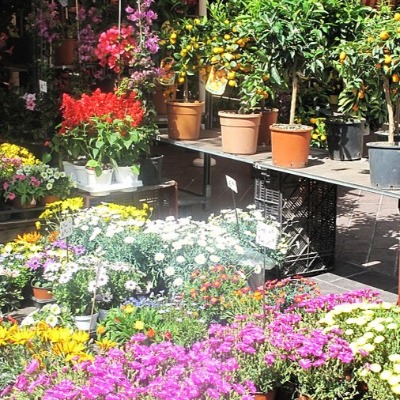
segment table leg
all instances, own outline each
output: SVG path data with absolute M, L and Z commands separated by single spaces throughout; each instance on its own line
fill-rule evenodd
M 203 177 L 203 188 L 202 192 L 203 196 L 207 198 L 211 197 L 211 155 L 207 153 L 204 153 Z

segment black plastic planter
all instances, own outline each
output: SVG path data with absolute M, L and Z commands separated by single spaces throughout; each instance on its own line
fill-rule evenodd
M 385 142 L 372 142 L 366 144 L 369 149 L 369 155 L 370 171 L 371 185 L 380 189 L 400 189 L 400 146 L 397 144 L 392 144 Z
M 327 134 L 327 138 L 329 157 L 334 160 L 343 161 L 359 160 L 362 156 L 363 144 L 363 137 L 366 131 L 367 127 L 365 120 L 352 120 L 346 121 L 341 118 L 334 118 L 326 120 Z

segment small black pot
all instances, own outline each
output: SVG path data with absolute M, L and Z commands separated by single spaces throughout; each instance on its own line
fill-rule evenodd
M 162 165 L 163 155 L 154 155 L 156 156 L 147 157 L 142 159 L 141 164 L 139 178 L 142 182 L 144 186 L 154 185 L 158 185 L 162 183 Z
M 334 160 L 343 161 L 359 160 L 362 156 L 363 150 L 363 137 L 367 129 L 367 125 L 365 120 L 351 120 L 347 121 L 339 118 L 334 118 L 326 120 L 327 134 L 327 138 L 329 157 Z

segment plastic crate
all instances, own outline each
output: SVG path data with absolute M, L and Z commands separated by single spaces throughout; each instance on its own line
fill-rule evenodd
M 93 196 L 86 194 L 79 193 L 84 199 L 84 203 L 85 207 L 91 207 L 104 202 L 109 203 L 114 203 L 124 205 L 140 206 L 142 203 L 146 203 L 153 208 L 152 219 L 163 219 L 169 216 L 177 217 L 178 212 L 177 183 L 174 181 L 168 181 L 159 185 L 138 187 L 135 191 L 127 192 L 114 192 L 104 196 Z
M 325 272 L 332 269 L 335 253 L 336 219 L 336 208 L 337 186 L 329 183 L 272 170 L 256 170 L 255 185 L 255 205 L 260 209 L 264 210 L 265 214 L 275 217 L 289 237 L 289 243 L 288 252 L 278 271 L 280 276 L 309 275 Z

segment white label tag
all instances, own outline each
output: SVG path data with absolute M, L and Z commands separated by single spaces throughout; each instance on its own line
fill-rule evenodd
M 39 80 L 39 88 L 40 92 L 48 93 L 47 92 L 47 82 L 42 80 Z
M 236 181 L 232 178 L 230 176 L 226 175 L 226 179 L 228 188 L 229 188 L 236 193 L 238 193 L 237 189 L 237 185 Z
M 263 222 L 258 222 L 257 226 L 256 235 L 256 242 L 258 245 L 272 249 L 276 249 L 278 241 L 279 234 L 279 230 L 275 227 L 267 224 Z
M 73 232 L 73 225 L 72 218 L 70 217 L 60 223 L 60 230 L 59 237 L 60 239 L 64 239 L 70 236 Z

